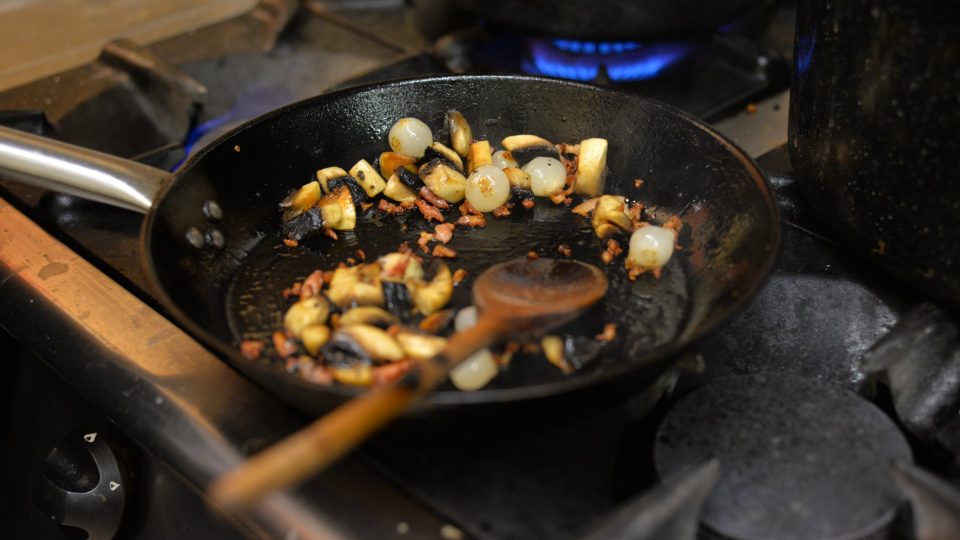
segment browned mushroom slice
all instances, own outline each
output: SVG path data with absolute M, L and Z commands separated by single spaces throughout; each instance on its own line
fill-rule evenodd
M 447 112 L 447 121 L 452 147 L 461 157 L 466 158 L 468 154 L 472 141 L 472 131 L 470 125 L 462 114 L 454 109 Z

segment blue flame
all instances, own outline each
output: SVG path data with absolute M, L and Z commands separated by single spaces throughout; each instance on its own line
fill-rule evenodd
M 531 40 L 529 44 L 530 57 L 523 65 L 524 72 L 582 81 L 591 81 L 597 78 L 602 64 L 611 80 L 620 82 L 651 79 L 660 75 L 667 69 L 688 56 L 697 48 L 696 44 L 685 42 L 660 43 L 647 45 L 635 42 L 599 42 L 556 39 L 550 41 Z

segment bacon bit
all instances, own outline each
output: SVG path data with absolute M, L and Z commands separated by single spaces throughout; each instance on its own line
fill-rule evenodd
M 338 313 L 334 313 L 330 315 L 329 324 L 331 328 L 335 329 L 339 327 L 340 325 L 339 321 L 342 314 Z
M 399 215 L 404 213 L 411 209 L 413 205 L 405 204 L 394 204 L 385 199 L 381 199 L 378 205 L 379 210 L 389 215 Z
M 595 336 L 595 340 L 596 339 L 600 341 L 611 342 L 616 339 L 617 333 L 617 327 L 616 323 L 607 323 L 603 328 L 602 333 Z
M 482 213 L 476 210 L 469 201 L 465 200 L 459 207 L 460 213 L 464 215 L 482 215 Z
M 623 251 L 618 242 L 614 239 L 608 239 L 606 246 L 606 250 L 601 254 L 601 258 L 606 265 L 613 261 L 616 257 L 620 255 Z
M 296 282 L 290 287 L 283 290 L 282 294 L 285 299 L 288 299 L 295 296 L 299 296 L 301 293 L 301 282 Z
M 509 209 L 512 205 L 512 203 L 507 203 L 494 209 L 491 213 L 496 217 L 506 217 L 511 215 L 510 209 Z
M 373 203 L 371 202 L 367 202 L 369 203 L 361 203 L 360 205 L 361 207 L 361 211 L 365 211 L 373 207 Z
M 498 355 L 494 355 L 495 362 L 500 366 L 505 367 L 509 366 L 513 356 L 513 352 L 506 351 Z
M 300 299 L 310 298 L 319 294 L 325 282 L 323 272 L 318 270 L 311 273 L 304 281 L 302 287 L 300 287 L 299 294 Z
M 435 226 L 434 231 L 434 239 L 446 245 L 452 238 L 455 229 L 455 225 L 451 223 L 443 223 Z
M 674 215 L 669 218 L 662 226 L 663 228 L 671 230 L 678 234 L 681 230 L 683 226 L 682 222 L 678 216 Z
M 407 241 L 404 241 L 398 246 L 397 251 L 401 253 L 409 253 L 411 250 Z
M 348 257 L 346 260 L 346 261 L 349 266 L 353 266 L 356 265 L 357 260 L 352 257 Z
M 636 202 L 628 207 L 627 212 L 634 230 L 638 229 L 641 225 L 642 221 L 641 217 L 644 206 L 641 202 Z
M 438 208 L 430 204 L 426 200 L 419 198 L 414 202 L 421 213 L 428 222 L 435 220 L 442 223 L 446 220 Z
M 258 340 L 243 340 L 240 346 L 241 354 L 246 358 L 250 360 L 255 360 L 259 358 L 265 346 L 265 342 Z
M 400 262 L 392 266 L 383 268 L 381 272 L 382 277 L 400 278 L 404 275 L 412 255 L 408 250 Z
M 754 114 L 758 112 L 758 108 L 756 104 L 752 103 L 748 103 L 746 107 L 746 112 L 749 114 Z
M 536 202 L 532 199 L 524 199 L 521 203 L 522 206 L 526 209 L 530 209 L 534 207 Z
M 386 333 L 390 336 L 395 337 L 399 334 L 402 329 L 400 325 L 396 324 L 392 324 L 386 329 Z
M 563 164 L 568 175 L 568 183 L 572 184 L 576 179 L 576 174 L 578 169 L 579 161 L 579 157 L 575 155 L 574 159 L 568 159 L 561 154 L 561 160 Z M 579 150 L 579 144 L 578 146 L 578 152 Z
M 288 238 L 283 238 L 283 243 L 288 247 L 292 247 L 290 248 L 296 247 L 300 244 L 297 240 Z
M 323 280 L 324 282 L 328 282 L 332 281 L 335 272 L 333 271 L 326 271 L 322 273 Z
M 531 250 L 526 255 L 527 259 L 530 260 L 535 260 L 539 258 L 539 256 L 535 251 Z
M 453 285 L 456 287 L 466 279 L 468 275 L 468 273 L 465 269 L 461 268 L 455 271 L 452 277 L 453 281 Z
M 565 155 L 570 154 L 575 155 L 579 155 L 580 149 L 580 144 L 559 143 L 555 145 L 558 151 L 561 155 Z
M 296 347 L 292 340 L 282 331 L 276 331 L 272 336 L 273 344 L 279 356 L 285 358 L 290 356 L 296 353 Z
M 397 380 L 413 368 L 415 361 L 411 359 L 408 359 L 373 368 L 372 373 L 372 378 L 371 387 L 385 386 Z
M 435 239 L 432 234 L 424 231 L 425 232 L 421 232 L 417 243 L 420 247 L 423 252 L 425 253 L 429 252 L 428 244 Z
M 486 227 L 486 220 L 482 214 L 477 214 L 473 215 L 464 215 L 459 218 L 456 223 L 459 225 L 462 225 L 470 227 L 477 227 L 481 228 Z
M 441 209 L 449 209 L 449 203 L 435 194 L 428 188 L 424 186 L 420 189 L 419 194 L 420 196 L 431 204 Z
M 327 228 L 323 228 L 323 234 L 329 237 L 334 240 L 338 240 L 338 236 L 334 230 Z
M 638 189 L 642 187 L 644 183 L 644 180 L 639 178 L 637 178 L 634 180 L 634 184 L 635 188 L 639 188 Z
M 359 260 L 363 261 L 367 258 L 366 257 L 364 250 L 358 248 L 355 252 L 356 255 Z
M 550 196 L 549 195 L 549 199 L 556 205 L 562 204 L 567 197 L 565 192 L 562 191 Z
M 512 354 L 521 351 L 521 346 L 519 342 L 513 341 L 509 341 L 504 344 L 505 351 Z
M 557 248 L 560 253 L 565 257 L 571 257 L 572 253 L 572 250 L 568 245 L 564 244 L 560 244 Z
M 434 257 L 445 258 L 456 258 L 457 256 L 456 251 L 441 244 L 439 244 L 434 247 L 432 254 Z

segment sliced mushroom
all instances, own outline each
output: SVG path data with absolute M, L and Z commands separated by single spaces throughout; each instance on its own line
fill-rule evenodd
M 382 306 L 384 302 L 383 293 L 379 276 L 380 269 L 378 264 L 339 268 L 335 270 L 330 283 L 330 287 L 327 294 L 332 302 L 341 307 L 346 307 L 352 305 L 367 305 Z
M 448 110 L 447 115 L 448 130 L 450 134 L 451 144 L 454 150 L 462 157 L 467 157 L 472 141 L 472 131 L 470 125 L 462 114 L 455 110 Z
M 404 283 L 384 280 L 382 286 L 385 307 L 389 312 L 397 315 L 403 317 L 412 312 L 412 294 L 410 286 Z
M 515 135 L 504 138 L 501 143 L 506 150 L 510 152 L 512 159 L 521 167 L 532 160 L 538 157 L 547 157 L 559 160 L 559 153 L 555 146 L 550 142 L 538 136 L 526 134 L 521 135 Z
M 417 159 L 400 153 L 387 151 L 381 154 L 379 158 L 379 167 L 383 178 L 390 178 L 395 172 L 398 167 L 402 167 L 414 173 L 417 173 Z
M 408 187 L 401 181 L 395 172 L 386 183 L 383 194 L 387 197 L 401 203 L 413 203 L 417 198 L 416 193 Z
M 349 326 L 359 324 L 365 324 L 384 328 L 390 325 L 398 322 L 396 317 L 390 313 L 379 307 L 373 306 L 359 306 L 348 310 L 339 317 L 338 323 L 339 327 Z
M 413 302 L 417 310 L 423 315 L 429 315 L 445 307 L 452 295 L 453 289 L 453 284 L 452 275 L 447 265 L 439 262 L 437 271 L 433 279 L 429 283 L 416 286 L 413 292 Z
M 332 376 L 337 381 L 344 384 L 359 386 L 368 386 L 372 383 L 373 373 L 372 367 L 368 364 L 362 363 L 356 363 L 345 366 L 336 366 L 331 369 Z
M 324 225 L 326 227 L 338 230 L 353 230 L 356 225 L 356 207 L 352 196 L 347 186 L 341 186 L 334 191 L 323 196 L 318 203 L 318 206 L 322 212 Z
M 413 358 L 417 360 L 428 360 L 441 352 L 447 343 L 446 339 L 438 336 L 422 333 L 405 328 L 401 328 L 396 334 L 395 338 L 407 357 Z
M 588 197 L 595 197 L 603 191 L 605 176 L 608 144 L 606 140 L 601 138 L 592 138 L 581 141 L 580 145 L 579 162 L 575 187 L 575 192 Z
M 415 193 L 419 191 L 424 184 L 423 182 L 417 174 L 413 173 L 403 167 L 396 169 L 395 176 L 407 187 Z
M 512 187 L 527 190 L 531 190 L 531 176 L 519 168 L 513 167 L 508 167 L 503 169 L 503 171 L 506 175 Z
M 329 193 L 330 190 L 327 186 L 327 182 L 332 179 L 349 175 L 345 170 L 339 167 L 327 167 L 316 171 L 316 178 L 323 189 L 323 193 Z
M 321 186 L 317 181 L 312 181 L 305 184 L 285 198 L 279 205 L 283 213 L 282 217 L 283 221 L 288 221 L 304 213 L 311 208 L 318 202 L 322 195 Z
M 374 326 L 365 324 L 357 324 L 339 328 L 334 334 L 332 340 L 339 341 L 350 339 L 358 345 L 375 361 L 392 362 L 404 359 L 404 351 L 393 337 L 383 330 Z
M 359 184 L 364 190 L 368 197 L 374 197 L 384 190 L 386 183 L 383 177 L 365 160 L 361 159 L 349 170 L 349 175 L 357 180 Z
M 608 195 L 604 195 L 598 198 L 596 205 L 591 218 L 591 223 L 598 238 L 605 238 L 613 235 L 621 231 L 628 232 L 632 231 L 632 222 L 626 212 L 624 199 L 620 197 Z
M 326 299 L 321 296 L 314 296 L 299 301 L 293 304 L 287 311 L 284 317 L 284 327 L 292 335 L 299 337 L 304 328 L 313 324 L 321 324 L 325 323 L 330 312 L 330 307 Z
M 461 157 L 453 150 L 439 142 L 435 142 L 424 151 L 424 162 L 430 161 L 436 159 L 440 159 L 445 161 L 461 173 L 465 170 Z
M 284 221 L 282 225 L 282 232 L 285 238 L 299 241 L 307 237 L 322 232 L 324 225 L 324 220 L 322 212 L 319 208 L 314 207 L 299 215 L 287 221 Z
M 457 203 L 464 199 L 467 181 L 465 177 L 456 170 L 440 160 L 434 160 L 425 164 L 420 168 L 419 175 L 428 189 L 439 197 L 451 203 Z
M 467 159 L 468 159 L 467 174 L 471 173 L 481 166 L 492 164 L 492 150 L 488 141 L 483 140 L 472 143 L 469 148 Z
M 542 350 L 545 356 L 550 363 L 558 368 L 565 374 L 572 372 L 572 368 L 567 362 L 565 358 L 565 347 L 563 338 L 553 335 L 547 335 L 542 338 L 541 343 Z
M 385 281 L 389 281 L 404 282 L 410 280 L 414 280 L 419 281 L 423 279 L 423 269 L 420 261 L 416 258 L 412 252 L 401 253 L 399 252 L 392 252 L 383 256 L 378 259 L 381 269 L 381 278 Z
M 328 342 L 331 334 L 330 329 L 326 326 L 322 324 L 311 324 L 302 329 L 300 337 L 304 347 L 309 354 L 316 356 L 324 345 Z

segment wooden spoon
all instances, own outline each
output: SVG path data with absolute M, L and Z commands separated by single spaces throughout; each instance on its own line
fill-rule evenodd
M 479 313 L 477 324 L 471 328 L 453 335 L 439 354 L 428 361 L 419 363 L 395 383 L 371 391 L 343 405 L 305 428 L 254 456 L 243 465 L 217 479 L 209 489 L 213 499 L 226 507 L 237 509 L 248 506 L 270 491 L 297 483 L 335 461 L 403 412 L 413 400 L 434 388 L 444 380 L 450 370 L 478 350 L 507 337 L 520 334 L 541 334 L 569 321 L 605 295 L 607 280 L 600 268 L 575 261 L 541 258 L 536 260 L 520 259 L 494 265 L 477 277 L 473 289 L 473 297 Z

